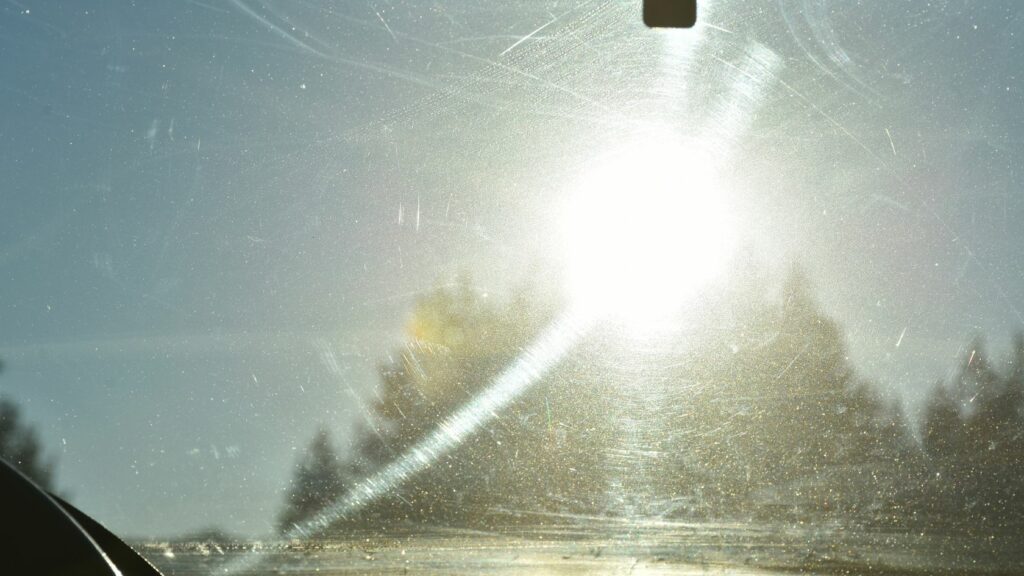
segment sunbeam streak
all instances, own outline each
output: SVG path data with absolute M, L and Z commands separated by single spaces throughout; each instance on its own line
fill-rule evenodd
M 430 433 L 394 461 L 356 485 L 342 497 L 309 519 L 293 526 L 283 537 L 287 540 L 312 537 L 322 532 L 334 523 L 357 513 L 373 502 L 392 491 L 417 474 L 427 469 L 473 434 L 484 424 L 498 417 L 501 411 L 527 390 L 540 381 L 572 348 L 588 330 L 593 323 L 593 317 L 570 311 L 551 323 L 487 389 L 441 423 Z M 250 569 L 259 561 L 260 556 L 255 551 L 226 568 L 222 573 L 233 574 Z

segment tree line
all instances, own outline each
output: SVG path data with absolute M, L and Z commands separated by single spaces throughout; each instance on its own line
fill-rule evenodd
M 545 378 L 450 454 L 336 528 L 426 523 L 490 528 L 559 518 L 639 516 L 677 518 L 832 521 L 873 525 L 1008 530 L 1022 527 L 1024 504 L 1024 335 L 1016 338 L 1013 356 L 1002 364 L 989 358 L 980 340 L 969 345 L 952 381 L 936 384 L 921 421 L 913 424 L 898 403 L 887 400 L 851 366 L 841 328 L 821 311 L 803 274 L 793 271 L 777 298 L 766 297 L 764 284 L 738 285 L 708 302 L 673 339 L 656 345 L 628 344 L 613 329 L 593 331 Z M 339 459 L 326 432 L 319 432 L 298 467 L 278 523 L 284 531 L 351 489 L 366 475 L 396 458 L 489 384 L 554 317 L 561 304 L 527 287 L 505 303 L 484 297 L 466 281 L 424 296 L 416 305 L 407 324 L 408 341 L 381 366 L 378 398 L 372 409 L 373 423 L 357 433 L 351 458 Z
M 793 272 L 776 299 L 758 296 L 770 291 L 757 282 L 722 293 L 674 339 L 648 349 L 624 346 L 620 333 L 597 330 L 579 343 L 554 371 L 442 460 L 347 520 L 349 525 L 439 524 L 489 527 L 554 518 L 640 516 L 689 519 L 833 520 L 875 525 L 1006 531 L 1024 529 L 1024 335 L 1016 335 L 1009 359 L 993 360 L 980 338 L 967 345 L 952 378 L 936 384 L 918 421 L 912 422 L 896 402 L 887 401 L 850 364 L 840 327 L 819 309 L 804 275 Z M 352 456 L 340 458 L 326 430 L 318 431 L 295 471 L 278 524 L 283 532 L 337 499 L 378 468 L 394 460 L 482 390 L 553 320 L 562 303 L 527 287 L 505 302 L 495 302 L 464 281 L 451 288 L 438 289 L 418 301 L 407 323 L 408 342 L 381 365 L 379 389 L 370 424 L 358 431 Z M 38 435 L 12 400 L 0 397 L 0 455 L 49 491 L 53 489 L 55 461 L 45 455 Z

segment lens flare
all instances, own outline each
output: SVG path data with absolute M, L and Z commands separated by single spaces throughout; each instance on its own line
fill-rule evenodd
M 700 289 L 721 272 L 734 250 L 735 231 L 725 192 L 714 171 L 714 162 L 700 149 L 666 136 L 627 146 L 600 157 L 573 185 L 564 217 L 564 231 L 569 271 L 569 289 L 576 306 L 596 316 L 611 316 L 642 332 L 656 329 L 664 319 L 693 298 Z

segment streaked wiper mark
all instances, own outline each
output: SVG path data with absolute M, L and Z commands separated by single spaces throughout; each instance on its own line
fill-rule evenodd
M 431 89 L 440 90 L 443 86 L 438 82 L 431 81 L 427 77 L 376 63 L 348 58 L 335 54 L 322 51 L 304 42 L 280 26 L 255 11 L 241 0 L 227 0 L 245 15 L 255 20 L 264 27 L 296 48 L 303 52 L 337 65 L 366 70 L 402 80 Z
M 318 56 L 329 60 L 329 56 L 307 44 L 303 42 L 276 24 L 256 12 L 241 0 L 228 0 L 238 9 L 248 16 L 254 19 L 265 27 L 296 47 L 311 54 Z
M 387 22 L 383 17 L 379 11 L 375 10 L 375 14 L 382 24 L 384 28 L 389 34 L 396 43 L 399 41 L 397 37 Z
M 498 417 L 500 412 L 527 390 L 539 382 L 572 348 L 592 325 L 593 319 L 570 311 L 552 323 L 493 382 L 488 388 L 438 425 L 432 432 L 408 449 L 394 461 L 356 485 L 346 494 L 311 518 L 295 525 L 283 535 L 284 540 L 306 539 L 321 533 L 336 522 L 353 516 L 378 499 L 387 495 L 414 476 L 430 467 L 477 431 L 484 424 Z M 217 572 L 221 574 L 232 574 L 252 568 L 259 560 L 259 553 L 255 551 Z
M 554 17 L 549 21 L 518 40 L 499 54 L 499 56 L 503 56 L 524 42 L 528 40 L 558 20 L 558 17 Z

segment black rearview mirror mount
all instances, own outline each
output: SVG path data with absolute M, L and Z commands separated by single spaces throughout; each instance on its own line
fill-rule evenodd
M 695 25 L 697 17 L 697 0 L 644 0 L 643 9 L 643 21 L 650 28 L 690 28 Z

